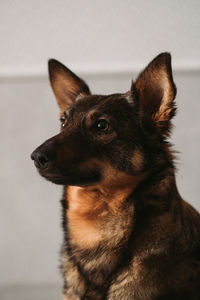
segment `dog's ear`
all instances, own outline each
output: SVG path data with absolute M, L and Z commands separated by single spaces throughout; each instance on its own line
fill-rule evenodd
M 61 110 L 62 111 L 66 110 L 75 100 L 78 95 L 89 95 L 90 93 L 89 87 L 88 87 L 86 83 L 61 63 L 58 61 L 54 59 L 50 59 L 48 62 L 49 76 L 50 82 L 53 90 L 56 97 L 57 102 Z
M 171 125 L 170 124 L 170 120 L 175 114 L 176 109 L 175 105 L 174 100 L 176 93 L 176 87 L 174 83 L 172 75 L 171 60 L 171 55 L 168 53 L 162 53 L 149 63 L 149 64 L 144 70 L 138 77 L 136 81 L 132 86 L 132 92 L 136 94 L 138 101 L 139 106 L 143 112 L 144 116 L 151 119 L 159 129 L 162 134 L 167 136 L 169 134 Z

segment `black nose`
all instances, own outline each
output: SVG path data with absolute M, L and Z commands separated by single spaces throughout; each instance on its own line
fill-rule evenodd
M 34 162 L 37 168 L 41 169 L 45 169 L 51 165 L 55 159 L 56 158 L 57 140 L 56 136 L 49 139 L 35 149 L 31 155 L 31 159 L 35 161 Z
M 34 162 L 37 168 L 43 169 L 48 167 L 49 161 L 49 159 L 46 153 L 42 153 L 40 150 L 36 149 L 31 155 L 31 159 L 35 161 Z

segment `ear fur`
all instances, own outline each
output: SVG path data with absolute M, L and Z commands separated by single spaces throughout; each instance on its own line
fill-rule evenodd
M 175 115 L 176 108 L 175 106 L 174 99 L 176 95 L 176 87 L 173 80 L 171 64 L 171 55 L 168 53 L 162 53 L 155 58 L 154 58 L 144 70 L 138 77 L 134 85 L 132 85 L 132 90 L 136 93 L 139 104 L 139 106 L 143 112 L 144 116 L 151 119 L 163 135 L 169 135 L 171 126 L 170 123 L 171 118 Z
M 57 102 L 61 110 L 62 111 L 66 110 L 75 100 L 78 95 L 89 95 L 90 93 L 89 87 L 88 87 L 86 83 L 60 62 L 54 59 L 50 59 L 48 62 L 49 77 L 52 88 L 56 97 Z

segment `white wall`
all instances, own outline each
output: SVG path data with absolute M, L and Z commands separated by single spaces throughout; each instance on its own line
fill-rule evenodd
M 199 100 L 200 88 L 200 2 L 195 0 L 125 1 L 107 0 L 100 1 L 80 0 L 74 1 L 0 0 L 0 131 L 1 141 L 0 154 L 1 164 L 0 173 L 1 185 L 0 234 L 1 238 L 0 249 L 0 284 L 44 282 L 61 282 L 58 270 L 59 260 L 59 247 L 62 235 L 60 227 L 61 220 L 59 200 L 61 193 L 60 188 L 45 181 L 38 175 L 29 156 L 33 149 L 47 138 L 58 132 L 58 110 L 47 80 L 46 65 L 47 58 L 54 57 L 60 60 L 84 77 L 95 93 L 107 93 L 125 91 L 129 89 L 131 79 L 136 76 L 136 71 L 143 68 L 155 55 L 162 51 L 172 52 L 175 79 L 178 89 L 177 101 L 179 110 L 175 123 L 176 126 L 172 140 L 176 145 L 175 149 L 181 151 L 178 163 L 178 185 L 183 197 L 200 210 L 199 195 L 199 169 L 200 127 L 199 118 L 200 104 Z
M 1 42 L 0 73 L 7 72 L 23 72 L 45 71 L 47 58 L 54 57 L 63 60 L 66 64 L 85 71 L 94 69 L 97 73 L 99 68 L 112 70 L 124 68 L 132 69 L 140 66 L 159 52 L 166 51 L 172 51 L 176 66 L 196 68 L 200 66 L 200 25 L 199 21 L 200 5 L 199 0 L 142 0 L 138 1 L 134 0 L 103 0 L 99 1 L 89 0 L 77 0 L 73 1 L 67 0 L 50 0 L 46 1 L 38 0 L 0 0 L 0 32 Z

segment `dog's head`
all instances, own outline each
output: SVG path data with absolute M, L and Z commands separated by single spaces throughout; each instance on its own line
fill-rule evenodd
M 58 61 L 51 59 L 49 63 L 49 73 L 50 81 L 60 109 L 61 133 L 47 140 L 33 152 L 31 156 L 40 174 L 50 181 L 58 184 L 84 186 L 100 182 L 108 177 L 122 181 L 132 176 L 152 172 L 166 164 L 166 145 L 165 141 L 169 134 L 171 126 L 170 121 L 175 112 L 174 100 L 176 91 L 172 76 L 170 53 L 163 53 L 158 56 L 149 64 L 132 85 L 130 91 L 122 94 L 114 94 L 106 96 L 98 95 L 92 95 L 86 83 Z

